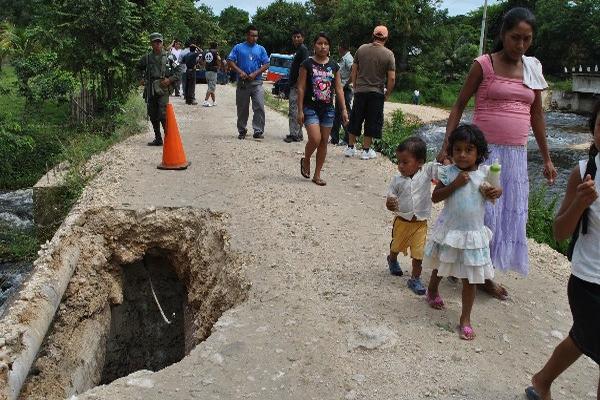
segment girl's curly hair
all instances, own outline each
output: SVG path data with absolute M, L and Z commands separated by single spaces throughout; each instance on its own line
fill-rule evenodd
M 487 142 L 483 133 L 475 124 L 462 124 L 457 127 L 450 135 L 448 139 L 447 153 L 449 158 L 452 158 L 452 150 L 455 142 L 463 141 L 475 145 L 477 150 L 477 155 L 476 164 L 479 165 L 489 157 L 489 151 Z

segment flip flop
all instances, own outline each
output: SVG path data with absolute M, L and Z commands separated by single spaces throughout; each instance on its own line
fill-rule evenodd
M 325 186 L 326 184 L 327 183 L 323 180 L 319 178 L 320 179 L 314 179 L 313 177 L 312 182 L 315 183 L 317 185 L 321 186 Z
M 540 395 L 537 392 L 533 386 L 530 386 L 525 389 L 525 393 L 528 400 L 542 400 Z
M 439 293 L 433 298 L 430 295 L 428 291 L 426 293 L 426 300 L 429 306 L 437 310 L 441 310 L 445 308 L 445 305 Z
M 301 175 L 306 178 L 309 179 L 310 177 L 310 167 L 307 173 L 304 169 L 304 158 L 303 156 L 300 160 L 300 167 Z
M 466 340 L 469 341 L 474 339 L 476 335 L 474 331 L 470 325 L 460 325 L 459 328 L 459 336 L 462 340 Z

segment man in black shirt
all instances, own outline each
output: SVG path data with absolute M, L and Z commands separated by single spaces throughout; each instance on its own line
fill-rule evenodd
M 198 59 L 201 55 L 201 51 L 198 51 L 197 47 L 194 44 L 190 45 L 190 51 L 183 57 L 182 62 L 187 66 L 186 73 L 186 89 L 184 94 L 185 98 L 186 104 L 192 105 L 196 105 L 197 103 L 195 99 L 196 75 L 196 68 L 198 61 Z
M 304 44 L 304 34 L 299 30 L 295 30 L 292 34 L 292 41 L 296 49 L 290 70 L 289 79 L 290 90 L 289 97 L 289 133 L 283 140 L 288 143 L 295 142 L 303 142 L 302 128 L 297 121 L 297 99 L 298 95 L 296 87 L 300 65 L 310 56 L 307 48 Z

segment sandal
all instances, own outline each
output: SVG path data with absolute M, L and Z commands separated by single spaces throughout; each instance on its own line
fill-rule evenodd
M 312 181 L 314 183 L 320 186 L 325 186 L 326 184 L 327 183 L 323 180 L 319 178 L 317 179 L 313 178 Z
M 306 178 L 309 179 L 310 177 L 310 165 L 307 173 L 304 168 L 304 158 L 303 156 L 300 160 L 300 167 L 301 175 Z
M 459 328 L 459 336 L 462 340 L 466 340 L 469 341 L 474 339 L 476 335 L 474 331 L 470 325 L 460 325 Z
M 426 293 L 426 300 L 429 306 L 437 310 L 441 310 L 445 308 L 445 305 L 439 293 L 433 298 L 430 295 L 428 291 Z

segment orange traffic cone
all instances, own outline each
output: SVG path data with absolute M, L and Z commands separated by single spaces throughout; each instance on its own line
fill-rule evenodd
M 180 136 L 172 104 L 167 104 L 166 121 L 166 129 L 164 141 L 162 163 L 156 167 L 159 169 L 172 170 L 182 170 L 187 168 L 191 163 L 187 161 Z

